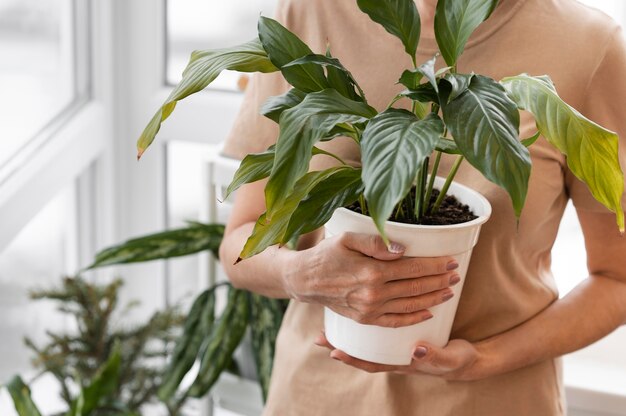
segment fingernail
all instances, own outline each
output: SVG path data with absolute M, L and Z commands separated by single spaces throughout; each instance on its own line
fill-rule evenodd
M 433 318 L 433 314 L 429 312 L 428 312 L 423 315 L 423 321 L 429 320 L 429 319 Z
M 451 299 L 454 295 L 455 294 L 451 291 L 447 292 L 442 296 L 443 303 Z
M 450 277 L 449 284 L 452 286 L 457 284 L 461 281 L 461 277 L 457 274 L 455 274 Z
M 415 358 L 420 359 L 426 356 L 428 352 L 428 350 L 426 347 L 420 346 L 414 350 L 413 355 Z
M 458 262 L 454 261 L 450 261 L 447 265 L 447 270 L 450 271 L 457 269 L 459 266 Z
M 341 361 L 341 359 L 333 355 L 330 355 L 331 358 L 337 361 Z
M 388 247 L 388 251 L 394 254 L 399 254 L 404 252 L 405 251 L 405 247 L 399 243 L 391 242 L 389 246 Z

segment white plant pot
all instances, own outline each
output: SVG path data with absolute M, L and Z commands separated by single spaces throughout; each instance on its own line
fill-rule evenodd
M 454 296 L 451 300 L 429 309 L 434 316 L 430 320 L 406 327 L 392 328 L 360 324 L 325 307 L 325 333 L 328 340 L 333 346 L 354 357 L 373 362 L 392 365 L 407 365 L 411 362 L 413 350 L 417 342 L 424 341 L 443 348 L 448 342 L 473 248 L 478 240 L 481 225 L 487 221 L 491 214 L 491 206 L 485 198 L 474 190 L 453 182 L 448 192 L 470 208 L 478 218 L 466 223 L 442 226 L 415 225 L 390 222 L 386 222 L 385 229 L 390 240 L 402 244 L 406 247 L 405 256 L 410 257 L 429 257 L 452 256 L 460 263 L 457 271 L 461 278 L 460 282 L 452 288 Z M 371 218 L 344 208 L 337 209 L 331 219 L 325 226 L 326 238 L 348 231 L 369 234 L 379 234 Z M 437 176 L 435 183 L 436 187 L 441 188 L 445 180 Z

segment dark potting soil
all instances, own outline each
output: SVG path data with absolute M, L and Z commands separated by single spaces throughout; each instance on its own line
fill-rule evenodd
M 465 223 L 473 220 L 478 217 L 472 212 L 468 206 L 462 203 L 453 195 L 447 195 L 442 202 L 437 213 L 424 215 L 419 222 L 414 221 L 413 207 L 407 206 L 407 203 L 403 204 L 403 210 L 405 214 L 397 216 L 391 221 L 408 224 L 435 225 L 447 225 Z M 437 189 L 433 189 L 427 210 L 428 212 L 435 202 L 440 192 Z M 346 208 L 362 214 L 359 202 L 357 201 Z M 415 186 L 411 190 L 411 200 L 415 201 Z

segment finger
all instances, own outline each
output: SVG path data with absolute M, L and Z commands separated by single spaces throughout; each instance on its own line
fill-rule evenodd
M 381 309 L 385 313 L 408 314 L 427 309 L 434 306 L 441 304 L 451 299 L 454 295 L 453 291 L 449 288 L 417 296 L 393 299 L 386 302 Z
M 458 284 L 461 280 L 460 276 L 455 272 L 449 272 L 442 275 L 421 277 L 419 278 L 398 280 L 387 282 L 383 285 L 381 296 L 385 299 L 393 299 L 405 297 L 412 297 L 444 289 Z
M 325 336 L 325 333 L 322 331 L 315 340 L 314 343 L 319 346 L 321 347 L 325 347 L 330 349 L 333 350 L 335 349 L 330 343 Z
M 386 261 L 399 259 L 404 255 L 405 247 L 397 243 L 390 243 L 389 248 L 387 246 L 379 235 L 370 235 L 358 233 L 346 232 L 340 235 L 339 240 L 345 247 L 351 250 L 359 252 L 367 256 Z
M 452 257 L 446 256 L 444 257 L 407 257 L 388 264 L 383 269 L 383 276 L 389 281 L 444 274 L 457 269 L 459 265 L 457 261 Z
M 442 348 L 426 343 L 419 343 L 414 350 L 413 355 L 413 360 L 419 369 L 419 364 L 426 364 L 444 371 L 449 371 L 461 369 L 470 364 L 476 357 L 476 352 L 472 345 L 468 342 L 463 340 L 452 340 L 446 347 Z
M 386 327 L 397 328 L 411 325 L 423 322 L 432 318 L 433 316 L 431 312 L 427 310 L 421 310 L 413 313 L 390 313 L 384 314 L 372 320 L 371 324 Z
M 333 350 L 330 354 L 331 358 L 341 361 L 346 364 L 357 368 L 370 373 L 383 372 L 388 372 L 395 371 L 406 370 L 406 367 L 389 365 L 374 363 L 362 360 L 351 356 L 340 350 Z

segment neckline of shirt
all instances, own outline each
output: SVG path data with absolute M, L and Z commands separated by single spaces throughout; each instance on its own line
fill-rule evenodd
M 502 0 L 499 5 L 490 17 L 478 27 L 467 42 L 465 49 L 468 49 L 480 44 L 494 34 L 515 15 L 518 10 L 527 0 Z M 418 49 L 418 54 L 435 54 L 438 50 L 438 46 L 434 37 L 421 37 Z

